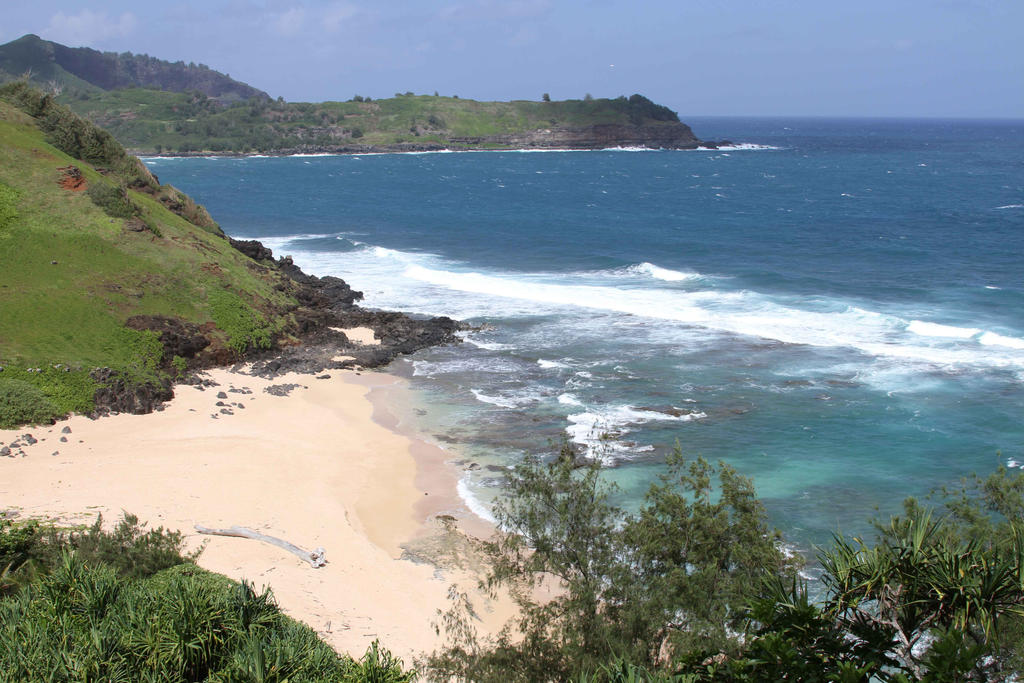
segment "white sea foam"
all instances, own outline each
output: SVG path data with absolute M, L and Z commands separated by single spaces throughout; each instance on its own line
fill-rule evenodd
M 572 367 L 565 363 L 557 361 L 553 361 L 542 359 L 538 359 L 537 363 L 541 368 L 546 369 L 562 369 L 569 368 Z
M 1024 339 L 1005 336 L 990 332 L 986 332 L 978 338 L 979 343 L 988 346 L 1000 346 L 1020 350 L 1024 350 Z
M 969 339 L 979 334 L 981 330 L 977 328 L 966 328 L 940 324 L 927 322 L 918 320 L 912 320 L 907 326 L 907 331 L 919 335 L 924 336 L 963 339 Z
M 660 148 L 651 148 L 639 146 L 617 146 L 615 147 L 603 148 L 599 151 L 610 152 L 647 152 L 664 151 Z
M 529 400 L 524 401 L 519 399 L 499 396 L 494 396 L 488 395 L 477 389 L 471 389 L 471 391 L 478 401 L 504 408 L 516 408 L 530 402 Z
M 954 326 L 846 305 L 841 300 L 822 297 L 781 298 L 746 290 L 729 290 L 717 286 L 719 279 L 668 269 L 646 262 L 615 271 L 558 273 L 465 272 L 459 265 L 428 253 L 412 253 L 368 244 L 347 252 L 304 251 L 293 240 L 321 237 L 325 235 L 299 235 L 264 239 L 265 244 L 279 253 L 291 253 L 304 270 L 320 275 L 337 275 L 355 282 L 371 283 L 363 288 L 368 306 L 459 318 L 553 315 L 572 314 L 592 310 L 635 316 L 629 320 L 664 320 L 685 326 L 691 336 L 697 327 L 712 335 L 729 334 L 790 344 L 853 349 L 869 355 L 910 364 L 929 371 L 937 367 L 959 372 L 965 367 L 1024 369 L 1024 340 L 1018 335 L 990 332 L 979 326 Z M 660 326 L 659 334 L 667 339 L 679 333 L 679 326 Z M 694 283 L 692 289 L 673 286 L 680 282 Z M 635 279 L 624 283 L 624 274 Z M 602 325 L 616 322 L 602 318 Z M 636 280 L 639 273 L 647 280 Z
M 489 507 L 484 504 L 476 497 L 472 493 L 466 478 L 461 478 L 457 483 L 457 493 L 469 510 L 482 519 L 492 524 L 497 523 Z
M 749 143 L 738 143 L 731 145 L 721 146 L 716 149 L 704 148 L 698 148 L 699 150 L 706 151 L 746 151 L 769 150 L 779 150 L 784 149 L 781 147 L 761 144 Z
M 342 154 L 334 153 L 294 153 L 296 154 L 286 155 L 291 158 L 301 158 L 324 157 L 331 157 L 342 156 Z
M 568 393 L 564 393 L 559 395 L 557 399 L 560 404 L 574 406 L 581 406 L 582 404 L 576 396 L 572 394 Z
M 657 266 L 649 262 L 642 262 L 642 263 L 630 266 L 626 270 L 633 273 L 650 276 L 655 279 L 672 282 L 684 281 L 702 279 L 702 274 L 694 272 L 683 272 Z
M 629 426 L 643 424 L 654 421 L 666 421 L 685 422 L 705 418 L 707 414 L 698 412 L 676 416 L 654 411 L 641 410 L 625 405 L 614 405 L 597 408 L 567 416 L 570 423 L 565 430 L 571 441 L 583 447 L 588 457 L 600 459 L 604 465 L 609 465 L 631 453 L 640 450 L 621 442 L 618 438 L 630 432 Z
M 1024 208 L 1024 204 L 1011 204 L 995 207 L 998 210 L 1015 209 Z
M 480 340 L 468 336 L 463 338 L 466 343 L 485 350 L 497 351 L 504 350 L 510 350 L 515 348 L 513 345 L 504 343 L 494 342 L 488 342 Z

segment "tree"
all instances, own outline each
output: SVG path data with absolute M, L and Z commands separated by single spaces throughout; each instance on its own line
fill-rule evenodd
M 838 536 L 820 555 L 826 592 L 819 604 L 809 602 L 806 584 L 767 583 L 761 597 L 753 602 L 747 616 L 751 637 L 741 656 L 723 659 L 722 666 L 707 666 L 712 651 L 692 652 L 682 670 L 702 681 L 747 681 L 778 680 L 785 674 L 800 680 L 944 681 L 1009 680 L 1020 667 L 1024 611 L 1024 474 L 1011 479 L 1003 468 L 984 481 L 977 478 L 957 492 L 944 491 L 946 515 L 908 498 L 904 514 L 875 525 L 879 535 L 874 544 Z
M 520 607 L 520 615 L 492 640 L 479 641 L 472 627 L 472 607 L 463 595 L 443 620 L 450 642 L 428 662 L 434 674 L 480 680 L 565 680 L 582 671 L 594 670 L 618 657 L 638 666 L 654 665 L 668 652 L 687 647 L 694 638 L 728 652 L 739 649 L 738 633 L 727 628 L 742 616 L 742 607 L 756 595 L 762 572 L 788 578 L 795 569 L 777 546 L 778 533 L 769 530 L 750 482 L 722 464 L 717 469 L 701 459 L 688 463 L 678 451 L 668 460 L 668 472 L 649 492 L 642 512 L 629 516 L 609 501 L 617 489 L 603 481 L 597 462 L 580 463 L 568 446 L 558 456 L 547 462 L 531 459 L 518 466 L 508 483 L 508 494 L 494 507 L 499 530 L 483 547 L 493 564 L 485 585 L 492 591 L 506 590 Z M 544 600 L 537 598 L 541 587 L 551 588 L 553 597 Z
M 542 97 L 542 101 L 545 102 L 550 102 L 551 98 L 549 93 L 543 93 Z

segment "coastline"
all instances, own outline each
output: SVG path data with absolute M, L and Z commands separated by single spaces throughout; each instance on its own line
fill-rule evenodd
M 627 145 L 604 147 L 513 147 L 491 148 L 461 148 L 425 146 L 421 149 L 394 148 L 389 146 L 371 147 L 364 149 L 343 148 L 338 150 L 318 152 L 305 152 L 282 150 L 262 152 L 212 151 L 208 150 L 173 154 L 163 153 L 149 153 L 138 149 L 129 152 L 144 161 L 164 159 L 191 158 L 228 158 L 232 159 L 257 158 L 307 158 L 353 156 L 449 154 L 500 153 L 558 153 L 581 152 L 709 152 L 763 150 L 777 150 L 775 146 L 752 143 L 714 142 L 703 142 L 694 147 L 651 147 Z
M 462 530 L 481 535 L 490 527 L 464 507 L 456 491 L 457 474 L 445 452 L 412 437 L 387 408 L 406 388 L 402 379 L 385 372 L 332 371 L 328 379 L 291 373 L 271 380 L 217 368 L 205 374 L 216 386 L 177 385 L 175 398 L 160 411 L 146 415 L 114 415 L 95 420 L 79 415 L 53 425 L 0 431 L 0 443 L 29 433 L 37 442 L 20 448 L 25 457 L 0 459 L 0 509 L 17 510 L 23 518 L 45 518 L 69 524 L 91 523 L 99 512 L 110 525 L 126 510 L 150 525 L 183 531 L 188 549 L 206 544 L 197 564 L 232 578 L 270 586 L 284 612 L 306 623 L 337 650 L 359 657 L 374 639 L 411 665 L 413 656 L 434 650 L 442 641 L 431 625 L 449 605 L 448 590 L 453 583 L 473 593 L 477 566 L 458 552 L 467 545 Z M 193 524 L 215 527 L 245 526 L 306 548 L 325 547 L 328 565 L 318 570 L 275 546 L 244 539 L 198 535 Z M 498 630 L 510 613 L 508 605 L 481 611 L 483 631 Z M 438 514 L 456 517 L 458 530 L 437 520 Z

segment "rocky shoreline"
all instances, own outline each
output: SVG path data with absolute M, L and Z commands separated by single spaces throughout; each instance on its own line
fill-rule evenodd
M 250 349 L 239 356 L 221 348 L 213 349 L 202 328 L 177 319 L 160 316 L 136 316 L 126 321 L 129 328 L 157 332 L 164 347 L 164 358 L 184 358 L 188 364 L 188 373 L 183 383 L 203 384 L 196 373 L 208 368 L 251 364 L 248 373 L 267 379 L 293 372 L 315 375 L 334 370 L 383 367 L 398 357 L 428 347 L 462 342 L 457 332 L 468 329 L 469 325 L 444 317 L 415 316 L 400 312 L 370 310 L 355 304 L 364 297 L 340 278 L 331 276 L 319 277 L 306 274 L 287 255 L 275 260 L 272 251 L 256 240 L 227 239 L 233 247 L 260 265 L 278 273 L 282 280 L 280 288 L 289 290 L 299 304 L 288 312 L 294 321 L 294 329 L 277 337 L 269 349 Z M 108 368 L 97 368 L 90 375 L 102 385 L 95 395 L 95 415 L 124 413 L 145 414 L 161 409 L 163 403 L 173 398 L 172 381 L 138 383 Z M 344 331 L 353 328 L 372 330 L 375 343 L 369 344 L 350 339 Z
M 444 143 L 411 141 L 388 144 L 356 144 L 350 141 L 341 141 L 337 144 L 307 144 L 258 152 L 220 151 L 205 150 L 186 152 L 153 154 L 140 150 L 130 151 L 139 156 L 165 158 L 219 156 L 225 157 L 288 156 L 303 154 L 373 154 L 457 151 L 512 151 L 569 150 L 588 151 L 619 148 L 642 148 L 654 150 L 685 150 L 706 149 L 713 150 L 735 144 L 729 140 L 709 141 L 698 139 L 687 124 L 677 123 L 652 125 L 599 124 L 578 128 L 558 128 L 540 129 L 513 134 L 470 137 L 451 136 Z

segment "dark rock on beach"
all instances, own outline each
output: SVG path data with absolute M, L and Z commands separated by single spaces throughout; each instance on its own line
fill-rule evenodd
M 286 384 L 271 385 L 263 389 L 263 391 L 271 395 L 281 397 L 289 395 L 291 391 L 300 386 L 300 385 L 293 383 L 284 383 Z
M 251 258 L 257 257 L 265 263 L 271 263 L 291 281 L 294 293 L 301 306 L 293 313 L 303 340 L 300 345 L 249 353 L 253 374 L 270 378 L 289 372 L 317 374 L 326 370 L 359 367 L 371 368 L 386 365 L 398 356 L 436 345 L 459 343 L 461 339 L 455 333 L 469 327 L 446 317 L 429 318 L 394 312 L 363 309 L 354 303 L 364 296 L 349 286 L 344 280 L 331 276 L 319 277 L 305 274 L 288 255 L 273 261 L 273 253 L 256 240 L 233 244 Z M 343 334 L 330 328 L 368 327 L 373 330 L 380 345 L 362 345 L 353 343 Z M 335 361 L 338 356 L 349 356 L 351 360 Z
M 175 356 L 188 359 L 193 358 L 211 344 L 210 340 L 204 336 L 199 326 L 174 318 L 163 316 L 138 315 L 128 319 L 125 324 L 129 328 L 142 331 L 152 331 L 157 333 L 164 348 L 164 358 L 169 361 Z
M 169 381 L 161 382 L 154 381 L 142 383 L 130 380 L 118 372 L 109 368 L 100 368 L 90 372 L 90 377 L 101 385 L 94 394 L 95 410 L 96 414 L 107 414 L 114 412 L 141 414 L 152 412 L 157 405 L 172 398 L 173 394 Z

